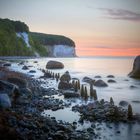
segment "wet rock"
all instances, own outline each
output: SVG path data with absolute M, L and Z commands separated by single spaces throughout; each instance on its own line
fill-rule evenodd
M 118 131 L 115 132 L 119 134 L 121 133 L 118 129 Z
M 93 79 L 88 77 L 84 77 L 82 80 L 82 81 L 90 84 L 94 84 L 95 80 L 93 80 Z
M 52 60 L 48 62 L 46 66 L 47 69 L 60 69 L 64 68 L 64 64 L 58 61 L 52 61 Z
M 138 88 L 136 86 L 132 85 L 131 84 L 130 88 L 133 89 Z
M 58 85 L 58 89 L 62 89 L 65 90 L 73 88 L 72 84 L 71 83 L 63 82 L 60 81 Z
M 36 71 L 34 70 L 30 70 L 29 73 L 36 73 Z
M 96 81 L 95 81 L 94 85 L 98 87 L 107 87 L 108 86 L 107 83 L 106 83 L 102 80 L 98 80 Z
M 128 106 L 129 103 L 126 101 L 120 101 L 119 104 L 120 106 L 124 106 L 122 107 Z
M 21 68 L 24 70 L 28 70 L 29 69 L 28 66 L 25 65 Z
M 133 100 L 135 101 L 131 101 L 134 103 L 140 103 L 140 100 Z
M 19 90 L 21 95 L 26 94 L 27 95 L 31 95 L 32 93 L 32 91 L 28 88 L 20 88 Z
M 0 108 L 10 108 L 11 106 L 11 102 L 9 96 L 6 94 L 0 94 Z
M 115 76 L 113 75 L 108 75 L 107 78 L 115 78 Z
M 38 61 L 34 61 L 34 63 L 38 63 Z
M 129 74 L 130 77 L 135 78 L 140 78 L 140 55 L 136 57 L 133 64 L 133 69 Z
M 19 93 L 19 89 L 17 85 L 10 83 L 9 82 L 0 80 L 0 87 L 1 91 L 0 92 L 2 91 L 6 92 L 9 96 L 10 97 L 14 96 L 15 94 Z
M 20 65 L 24 65 L 24 63 L 26 62 L 22 61 L 18 64 Z
M 98 75 L 93 78 L 102 78 L 100 77 L 102 76 Z
M 20 88 L 26 88 L 27 86 L 27 81 L 24 79 L 20 78 L 16 78 L 12 77 L 13 78 L 8 78 L 7 81 L 16 85 Z
M 66 90 L 63 92 L 64 98 L 76 98 L 80 96 L 79 94 L 71 90 Z
M 61 83 L 62 82 L 66 82 L 69 83 L 71 79 L 71 77 L 68 71 L 66 71 L 60 78 Z
M 2 65 L 5 66 L 7 67 L 12 65 L 10 64 L 12 63 L 6 63 Z
M 116 81 L 111 79 L 110 79 L 106 82 L 111 83 L 116 83 Z

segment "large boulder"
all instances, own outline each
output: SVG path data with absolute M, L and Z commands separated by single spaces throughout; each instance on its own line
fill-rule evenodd
M 7 81 L 16 85 L 20 88 L 24 88 L 27 87 L 27 81 L 25 79 L 12 77 L 10 78 L 8 78 Z
M 58 89 L 60 89 L 65 90 L 73 88 L 73 85 L 70 83 L 60 81 L 58 85 Z
M 82 81 L 90 84 L 94 84 L 95 80 L 93 80 L 93 79 L 88 77 L 84 77 L 82 80 Z
M 6 63 L 2 65 L 8 67 L 11 66 L 11 63 Z
M 140 55 L 136 57 L 133 64 L 133 69 L 129 74 L 130 77 L 135 78 L 140 78 Z
M 128 106 L 129 103 L 126 101 L 120 101 L 119 104 L 120 106 L 124 106 L 122 107 Z
M 60 69 L 64 68 L 64 64 L 60 62 L 56 61 L 52 61 L 52 60 L 48 62 L 46 66 L 47 69 Z
M 64 98 L 76 98 L 80 96 L 79 94 L 72 90 L 66 90 L 63 92 Z
M 9 97 L 14 98 L 12 97 L 16 97 L 20 95 L 19 88 L 17 85 L 10 83 L 9 82 L 0 80 L 0 93 L 5 92 L 7 93 Z
M 98 80 L 96 81 L 95 81 L 94 85 L 98 87 L 107 87 L 108 86 L 107 83 L 106 83 L 102 80 Z
M 62 82 L 66 82 L 69 83 L 71 79 L 71 77 L 68 71 L 66 71 L 60 78 L 61 83 Z
M 11 107 L 11 103 L 10 99 L 8 95 L 4 93 L 3 93 L 1 94 L 0 95 L 0 108 L 10 108 Z

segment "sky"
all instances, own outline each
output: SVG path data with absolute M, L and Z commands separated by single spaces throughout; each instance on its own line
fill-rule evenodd
M 140 55 L 140 0 L 0 0 L 0 18 L 7 18 L 15 20 L 19 20 L 24 22 L 30 27 L 30 31 L 47 33 L 48 34 L 57 34 L 64 35 L 70 38 L 75 41 L 76 47 L 76 52 L 78 56 L 133 56 Z

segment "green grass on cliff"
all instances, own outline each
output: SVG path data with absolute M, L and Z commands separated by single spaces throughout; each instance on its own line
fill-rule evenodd
M 1 19 L 0 17 L 0 56 L 34 56 L 36 51 L 40 56 L 48 56 L 47 47 L 48 46 L 59 45 L 63 45 L 74 46 L 75 48 L 75 44 L 71 39 L 61 35 L 57 35 L 45 34 L 41 33 L 29 32 L 29 29 L 27 25 L 23 22 L 19 21 L 15 21 L 8 19 Z M 29 37 L 29 42 L 32 47 L 30 48 L 26 46 L 26 44 L 22 38 L 17 37 L 16 33 L 18 32 L 24 32 L 28 33 Z

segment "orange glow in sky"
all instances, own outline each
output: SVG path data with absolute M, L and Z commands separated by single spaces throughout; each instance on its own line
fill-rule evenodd
M 54 34 L 63 35 L 68 37 L 72 39 L 76 44 L 76 52 L 78 56 L 133 56 L 140 55 L 140 0 L 37 0 L 4 0 L 0 0 L 0 18 L 9 18 L 15 20 L 20 20 L 26 23 L 29 27 L 30 31 L 36 32 L 40 32 L 50 34 Z

